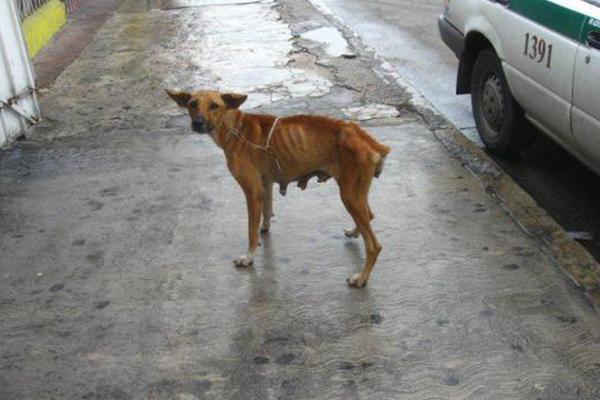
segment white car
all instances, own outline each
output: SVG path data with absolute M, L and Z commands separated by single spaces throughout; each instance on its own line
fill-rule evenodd
M 471 93 L 474 118 L 482 141 L 491 152 L 501 155 L 517 154 L 531 142 L 532 130 L 528 123 L 535 125 L 600 175 L 600 0 L 446 0 L 445 10 L 438 20 L 441 37 L 460 59 L 458 71 L 457 94 Z

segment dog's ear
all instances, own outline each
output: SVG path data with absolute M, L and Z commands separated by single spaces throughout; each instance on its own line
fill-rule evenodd
M 231 93 L 225 93 L 221 95 L 221 96 L 227 108 L 238 108 L 246 101 L 248 96 L 247 95 Z
M 166 93 L 181 107 L 182 107 L 186 108 L 190 99 L 191 99 L 191 94 L 190 94 L 186 92 L 178 92 L 167 89 L 166 88 Z

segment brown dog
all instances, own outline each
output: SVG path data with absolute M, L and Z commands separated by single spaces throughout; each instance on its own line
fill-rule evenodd
M 259 226 L 262 218 L 262 232 L 269 231 L 272 212 L 272 183 L 280 184 L 280 192 L 284 195 L 288 184 L 295 181 L 304 190 L 309 179 L 316 176 L 321 182 L 333 177 L 338 184 L 343 203 L 355 222 L 356 228 L 344 231 L 347 237 L 363 236 L 367 255 L 364 270 L 348 279 L 350 286 L 362 287 L 366 284 L 382 247 L 378 242 L 370 223 L 374 216 L 368 204 L 368 194 L 372 179 L 382 172 L 385 157 L 391 149 L 379 143 L 355 123 L 331 119 L 326 117 L 302 115 L 279 118 L 273 116 L 242 113 L 238 108 L 247 99 L 246 95 L 208 91 L 200 91 L 193 93 L 166 91 L 179 106 L 188 109 L 192 122 L 192 131 L 208 134 L 225 153 L 229 170 L 244 191 L 248 210 L 248 227 L 249 243 L 248 254 L 233 261 L 237 267 L 252 266 L 254 254 L 259 243 Z

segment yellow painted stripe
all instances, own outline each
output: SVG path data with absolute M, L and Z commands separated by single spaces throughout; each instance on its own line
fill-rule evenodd
M 39 52 L 61 28 L 65 25 L 67 18 L 64 3 L 59 0 L 51 0 L 37 10 L 23 21 L 22 26 L 29 52 L 31 58 L 35 57 Z

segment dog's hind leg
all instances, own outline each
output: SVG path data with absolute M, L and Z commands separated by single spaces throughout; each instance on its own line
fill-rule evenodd
M 358 226 L 356 226 L 352 229 L 344 229 L 344 233 L 346 237 L 351 238 L 357 238 L 360 236 L 360 232 Z
M 352 229 L 345 229 L 344 232 L 345 236 L 349 238 L 358 238 L 360 235 L 360 231 L 357 225 Z M 369 213 L 369 217 L 371 221 L 374 219 L 374 215 L 371 210 L 369 205 L 368 209 Z
M 265 233 L 269 231 L 271 226 L 271 222 L 270 221 L 272 216 L 274 216 L 273 211 L 273 182 L 263 182 L 264 191 L 263 212 L 263 218 L 261 230 L 262 233 Z
M 368 192 L 373 175 L 370 170 L 368 175 L 363 172 L 364 170 L 357 169 L 344 177 L 343 175 L 339 180 L 341 198 L 346 208 L 353 218 L 359 231 L 363 238 L 366 252 L 366 261 L 362 273 L 352 275 L 348 280 L 349 286 L 360 288 L 366 285 L 382 247 L 379 243 L 372 229 L 370 221 L 372 215 L 369 210 L 368 199 Z

